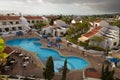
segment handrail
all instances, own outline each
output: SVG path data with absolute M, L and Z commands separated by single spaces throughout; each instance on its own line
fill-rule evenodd
M 14 49 L 12 52 L 7 55 L 9 56 L 16 51 Z

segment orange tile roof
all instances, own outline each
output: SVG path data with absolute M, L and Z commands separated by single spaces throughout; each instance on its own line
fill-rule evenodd
M 51 19 L 57 19 L 57 16 L 45 16 L 46 18 Z
M 4 50 L 3 52 L 8 54 L 12 52 L 13 51 L 8 45 Z
M 90 37 L 94 35 L 100 31 L 100 29 L 104 28 L 101 26 L 94 28 L 93 30 L 84 34 L 83 35 L 83 36 L 88 37 Z
M 19 20 L 20 16 L 0 16 L 0 20 Z
M 98 23 L 102 21 L 103 20 L 97 20 L 94 22 L 98 22 Z
M 0 16 L 0 20 L 20 20 L 20 16 Z M 33 20 L 38 19 L 42 19 L 42 17 L 40 16 L 23 16 L 28 20 Z
M 42 17 L 40 16 L 23 16 L 28 20 L 33 20 L 38 19 L 42 19 Z
M 99 72 L 89 71 L 85 71 L 85 77 L 88 77 L 101 79 L 101 73 Z

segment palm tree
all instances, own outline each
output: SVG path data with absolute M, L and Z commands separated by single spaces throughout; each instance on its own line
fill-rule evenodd
M 46 63 L 45 68 L 43 68 L 43 75 L 45 79 L 50 80 L 54 77 L 54 65 L 53 60 L 51 55 L 49 58 L 48 56 L 48 59 Z

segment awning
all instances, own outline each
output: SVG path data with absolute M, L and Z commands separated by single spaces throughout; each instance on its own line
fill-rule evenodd
M 117 63 L 118 62 L 120 61 L 116 58 L 108 58 L 109 61 Z
M 83 36 L 79 38 L 78 37 L 78 42 L 81 42 L 79 41 L 84 42 L 89 39 L 90 38 L 88 38 L 84 36 Z

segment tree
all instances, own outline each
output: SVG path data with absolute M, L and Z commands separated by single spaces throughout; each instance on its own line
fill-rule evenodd
M 0 72 L 2 68 L 4 63 L 6 63 L 6 59 L 8 56 L 8 54 L 4 53 L 3 52 L 5 48 L 5 44 L 3 39 L 1 37 L 0 40 Z
M 34 26 L 36 29 L 41 30 L 42 27 L 47 25 L 49 24 L 45 21 L 41 21 L 35 24 L 34 25 Z
M 3 52 L 5 48 L 5 44 L 3 39 L 1 37 L 0 39 L 0 64 L 4 64 L 3 63 L 8 56 L 5 52 L 4 54 Z
M 48 59 L 46 63 L 45 68 L 43 68 L 43 75 L 45 79 L 50 80 L 54 77 L 54 65 L 53 60 L 51 55 L 49 58 L 48 56 Z
M 93 43 L 95 43 L 97 42 L 97 46 L 101 45 L 100 44 L 100 42 L 104 41 L 104 37 L 102 36 L 93 36 L 92 39 Z M 95 46 L 94 44 L 92 45 Z
M 115 69 L 111 70 L 109 65 L 107 63 L 106 67 L 103 63 L 102 68 L 102 73 L 101 71 L 102 77 L 101 76 L 102 80 L 114 80 L 114 76 L 115 70 L 113 70 Z
M 67 58 L 64 63 L 63 71 L 62 76 L 62 80 L 66 80 L 66 76 L 68 68 L 67 70 Z
M 53 25 L 54 24 L 54 20 L 56 19 L 50 19 L 49 21 L 49 25 Z
M 120 29 L 120 20 L 119 20 L 115 22 L 110 22 L 110 25 L 118 26 Z
M 77 23 L 73 25 L 71 25 L 67 32 L 69 33 L 66 35 L 66 38 L 73 43 L 77 44 L 78 39 L 80 36 L 81 35 L 85 33 L 89 30 L 89 24 L 85 22 L 81 23 Z

